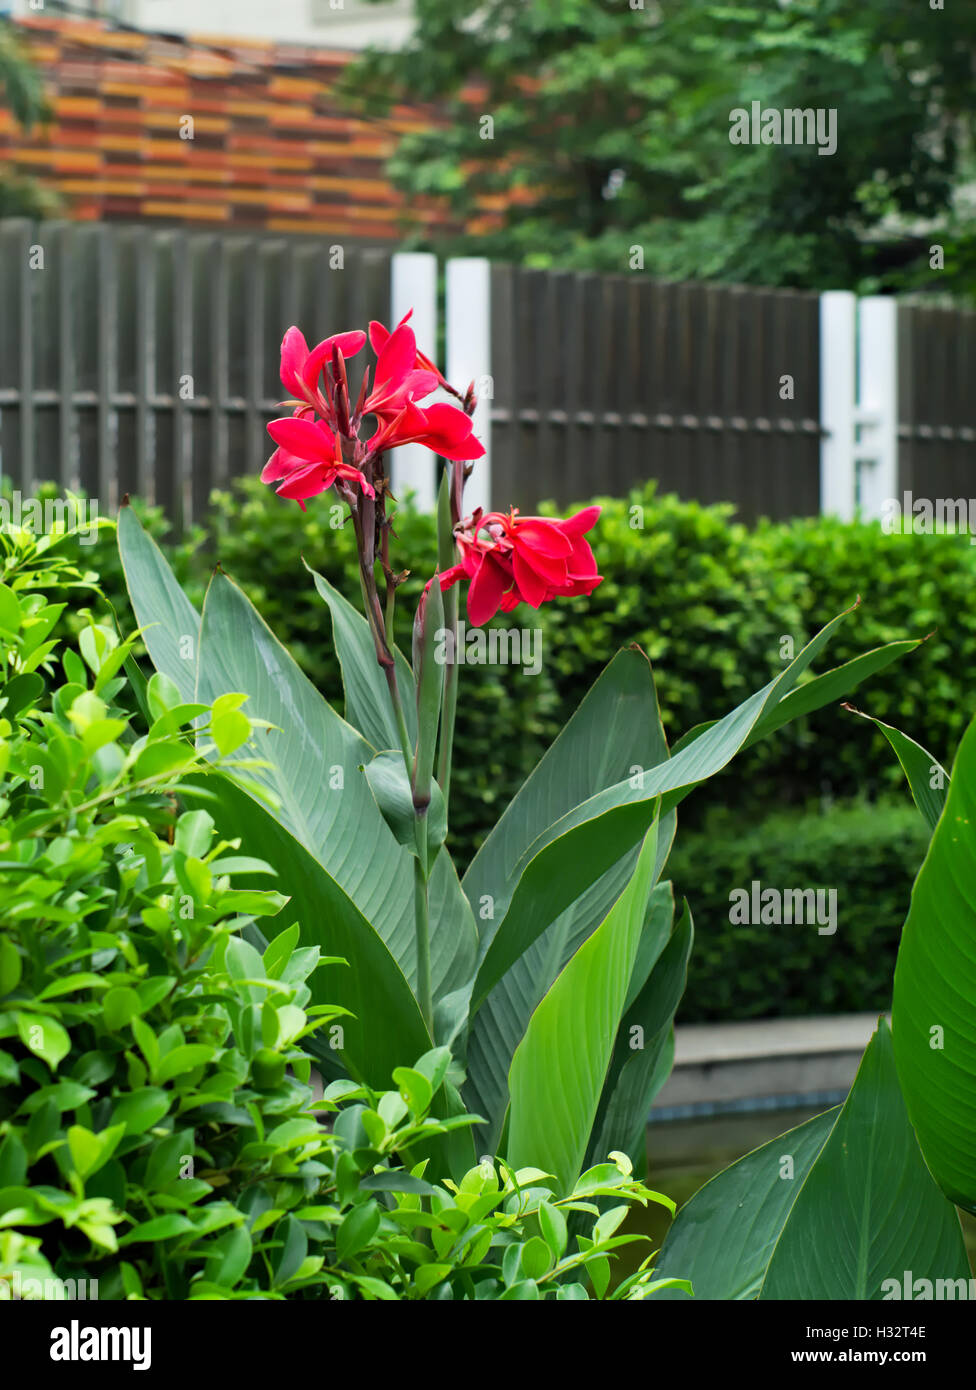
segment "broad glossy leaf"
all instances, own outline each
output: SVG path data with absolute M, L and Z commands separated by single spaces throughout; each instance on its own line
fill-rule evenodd
M 208 703 L 229 689 L 248 693 L 248 715 L 268 720 L 274 727 L 255 735 L 249 746 L 270 765 L 252 775 L 278 799 L 278 817 L 285 829 L 306 848 L 374 926 L 409 979 L 414 979 L 413 879 L 410 861 L 381 816 L 360 767 L 373 756 L 368 743 L 330 707 L 270 630 L 239 587 L 220 572 L 208 588 L 201 631 L 197 696 Z M 250 846 L 265 852 L 259 841 Z
M 767 1142 L 709 1180 L 679 1211 L 669 1231 L 654 1269 L 657 1276 L 689 1278 L 697 1300 L 740 1300 L 757 1298 L 773 1251 L 802 1184 L 835 1123 L 840 1108 L 834 1108 Z M 687 1295 L 673 1290 L 660 1295 L 666 1299 L 682 1299 Z
M 623 776 L 667 759 L 667 747 L 661 725 L 650 665 L 642 652 L 631 647 L 613 658 L 499 820 L 467 872 L 463 884 L 481 930 L 483 949 L 489 945 L 499 916 L 494 894 L 525 849 L 551 822 L 589 796 Z M 629 881 L 638 859 L 635 846 L 580 892 L 507 971 L 476 1011 L 468 1041 L 465 1097 L 472 1108 L 490 1121 L 477 1140 L 483 1151 L 494 1151 L 498 1145 L 508 1104 L 508 1074 L 514 1052 L 539 1001 L 585 939 L 600 924 Z M 661 870 L 674 835 L 675 819 L 672 814 L 659 826 L 657 874 Z M 645 948 L 654 939 L 661 950 L 670 929 L 670 906 L 665 920 L 659 913 L 642 939 Z
M 947 1196 L 970 1211 L 976 1210 L 976 719 L 965 734 L 956 757 L 946 803 L 913 888 L 909 912 L 903 928 L 894 977 L 892 1024 L 896 1059 L 906 1104 L 929 1168 Z
M 943 1280 L 969 1279 L 970 1273 L 958 1214 L 939 1190 L 926 1167 L 902 1099 L 888 1024 L 882 1020 L 864 1055 L 853 1086 L 829 1136 L 799 1192 L 771 1257 L 760 1295 L 765 1300 L 880 1300 L 896 1286 L 903 1289 L 906 1272 L 914 1279 Z
M 313 578 L 317 592 L 327 605 L 332 618 L 334 642 L 341 666 L 346 699 L 345 718 L 376 750 L 399 748 L 400 740 L 386 679 L 377 662 L 374 644 L 366 618 L 321 575 L 306 565 Z M 413 678 L 409 664 L 398 648 L 394 650 L 395 666 L 401 702 L 411 741 L 416 743 L 416 710 Z
M 849 705 L 844 705 L 847 709 L 874 724 L 886 738 L 896 755 L 908 782 L 915 804 L 933 832 L 938 822 L 948 795 L 949 775 L 937 760 L 920 745 L 902 732 L 874 717 Z
M 514 1168 L 536 1164 L 558 1177 L 562 1190 L 569 1190 L 581 1171 L 626 997 L 654 879 L 657 850 L 657 825 L 655 821 L 645 839 L 631 880 L 603 922 L 583 943 L 536 1009 L 513 1058 L 509 1081 L 511 1104 L 507 1159 Z
M 694 932 L 687 902 L 663 951 L 646 974 L 633 1002 L 628 1005 L 619 1027 L 586 1160 L 588 1164 L 602 1163 L 613 1150 L 628 1153 L 640 1173 L 645 1167 L 647 1118 L 653 1099 L 669 1074 L 668 1057 L 672 1057 L 673 1019 L 685 988 Z
M 503 881 L 497 871 L 491 880 L 496 916 L 502 918 L 484 955 L 473 994 L 475 1008 L 506 971 L 555 917 L 645 833 L 660 796 L 662 817 L 694 787 L 725 767 L 758 727 L 782 701 L 829 640 L 846 613 L 829 623 L 778 677 L 666 761 L 595 793 L 550 824 L 522 853 L 514 864 L 508 855 L 501 860 L 507 871 Z M 465 888 L 475 902 L 466 877 Z
M 480 1007 L 473 1020 L 468 1040 L 464 1094 L 471 1109 L 485 1116 L 489 1123 L 478 1131 L 479 1152 L 495 1152 L 499 1147 L 509 1102 L 508 1079 L 512 1058 L 536 1007 L 584 941 L 602 921 L 631 878 L 637 859 L 637 851 L 630 853 L 585 892 L 529 947 Z M 637 991 L 666 943 L 673 923 L 673 898 L 670 884 L 657 884 L 652 892 L 638 948 L 638 959 L 633 975 L 644 969 L 636 986 Z
M 120 507 L 118 526 L 118 544 L 127 585 L 134 612 L 149 654 L 157 671 L 164 674 L 175 683 L 184 702 L 194 699 L 201 618 L 180 586 L 160 549 L 144 529 L 130 504 Z

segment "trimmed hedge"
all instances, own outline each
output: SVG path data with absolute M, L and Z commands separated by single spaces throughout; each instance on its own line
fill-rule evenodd
M 741 817 L 723 809 L 710 814 L 704 831 L 678 836 L 667 868 L 677 896 L 686 896 L 694 916 L 695 936 L 687 987 L 678 1015 L 679 1023 L 881 1010 L 890 1007 L 892 979 L 901 927 L 908 909 L 913 880 L 924 857 L 929 839 L 926 825 L 906 792 L 902 801 L 845 804 L 773 815 L 744 831 Z M 816 923 L 769 925 L 730 922 L 730 894 L 739 888 L 749 891 L 755 879 L 766 889 L 836 889 L 836 932 L 820 936 Z
M 467 667 L 462 674 L 452 818 L 452 846 L 463 863 L 615 650 L 636 640 L 651 656 L 668 737 L 728 711 L 782 669 L 787 638 L 797 651 L 829 618 L 863 598 L 830 644 L 831 665 L 895 638 L 932 634 L 919 650 L 870 680 L 853 700 L 917 739 L 944 763 L 950 761 L 972 710 L 970 673 L 976 671 L 976 550 L 961 536 L 886 535 L 875 525 L 812 518 L 748 528 L 731 520 L 733 509 L 659 497 L 650 483 L 625 499 L 604 498 L 594 543 L 604 581 L 591 596 L 517 611 L 517 624 L 540 623 L 543 643 L 543 671 L 534 677 L 518 667 Z M 300 555 L 346 593 L 359 592 L 351 531 L 331 528 L 327 503 L 302 512 L 253 479 L 244 479 L 230 492 L 216 492 L 209 535 L 198 533 L 172 552 L 175 569 L 199 600 L 215 559 L 240 583 L 325 696 L 341 703 L 341 683 L 326 612 L 301 564 Z M 749 820 L 780 804 L 803 805 L 811 796 L 874 797 L 899 786 L 900 773 L 880 734 L 868 723 L 835 706 L 795 723 L 744 755 L 681 808 L 683 824 L 694 827 L 711 804 L 727 804 Z M 409 652 L 411 616 L 434 555 L 434 519 L 404 507 L 398 516 L 394 563 L 412 571 L 397 609 L 397 641 Z M 81 558 L 102 573 L 107 591 L 131 622 L 114 541 L 107 536 Z M 157 536 L 166 530 L 159 513 L 146 516 Z

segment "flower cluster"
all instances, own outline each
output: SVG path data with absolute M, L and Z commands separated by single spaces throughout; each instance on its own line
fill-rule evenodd
M 593 527 L 600 513 L 599 506 L 589 507 L 564 520 L 519 515 L 516 508 L 507 515 L 495 512 L 485 514 L 479 509 L 454 532 L 461 562 L 440 574 L 441 587 L 445 590 L 464 578 L 471 580 L 466 604 L 471 624 L 481 626 L 499 611 L 508 612 L 524 601 L 534 608 L 556 597 L 590 594 L 602 580 L 585 533 Z
M 392 332 L 377 322 L 370 323 L 369 341 L 377 357 L 371 390 L 367 367 L 354 406 L 348 388 L 346 360 L 357 355 L 368 341 L 366 332 L 354 331 L 330 336 L 311 349 L 298 327 L 288 328 L 281 345 L 281 381 L 292 394 L 292 415 L 272 420 L 267 429 L 277 447 L 261 474 L 262 482 L 277 483 L 276 493 L 301 503 L 337 484 L 375 496 L 372 462 L 383 452 L 406 443 L 417 442 L 450 460 L 463 461 L 481 458 L 485 449 L 473 435 L 470 414 L 449 403 L 418 404 L 447 383 L 432 362 L 417 348 L 408 313 Z M 376 421 L 374 431 L 364 442 L 359 432 L 367 416 Z
M 472 432 L 473 385 L 462 395 L 418 347 L 407 314 L 393 330 L 371 321 L 368 334 L 360 330 L 332 335 L 310 349 L 298 327 L 288 328 L 281 346 L 281 381 L 291 393 L 292 414 L 273 420 L 267 427 L 277 447 L 261 474 L 262 481 L 277 484 L 277 494 L 303 503 L 333 486 L 349 504 L 356 531 L 366 609 L 380 664 L 390 673 L 394 666 L 389 629 L 392 597 L 405 575 L 395 575 L 389 557 L 390 520 L 385 505 L 389 492 L 381 456 L 398 445 L 417 442 L 450 461 L 446 547 L 453 539 L 457 562 L 436 576 L 442 591 L 468 579 L 467 613 L 474 627 L 525 602 L 534 608 L 556 597 L 590 594 L 602 581 L 586 534 L 595 524 L 601 508 L 593 506 L 563 520 L 477 510 L 463 521 L 462 497 L 470 463 L 486 452 Z M 349 392 L 346 363 L 364 348 L 368 340 L 377 357 L 371 386 L 367 367 L 354 406 Z M 423 404 L 437 390 L 453 395 L 461 407 L 445 402 Z M 380 599 L 375 568 L 378 561 L 386 578 L 387 600 Z M 425 591 L 417 619 L 422 630 L 432 578 Z M 366 416 L 376 421 L 372 433 L 364 440 L 359 434 Z

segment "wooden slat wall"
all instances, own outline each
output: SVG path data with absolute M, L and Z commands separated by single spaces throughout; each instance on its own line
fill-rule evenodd
M 242 473 L 259 471 L 273 447 L 263 429 L 285 392 L 279 381 L 279 344 L 285 328 L 297 322 L 311 341 L 389 313 L 390 253 L 382 249 L 347 250 L 343 268 L 330 269 L 328 245 L 307 240 L 63 223 L 41 224 L 12 220 L 0 223 L 0 287 L 7 310 L 0 320 L 0 469 L 25 495 L 39 479 L 82 488 L 108 515 L 127 491 L 163 505 L 179 531 L 203 517 L 211 489 Z M 31 268 L 32 248 L 43 255 L 43 267 Z
M 494 388 L 492 440 L 494 496 L 527 510 L 546 497 L 565 504 L 600 493 L 618 495 L 644 479 L 657 478 L 660 489 L 705 502 L 732 500 L 743 519 L 813 514 L 819 511 L 819 312 L 816 294 L 708 285 L 655 283 L 637 275 L 604 276 L 582 273 L 538 271 L 499 265 L 492 269 L 492 327 Z M 794 378 L 794 400 L 780 400 L 780 377 Z
M 976 492 L 976 310 L 908 303 L 898 306 L 899 356 L 899 453 L 901 490 L 932 500 L 939 498 L 972 498 Z

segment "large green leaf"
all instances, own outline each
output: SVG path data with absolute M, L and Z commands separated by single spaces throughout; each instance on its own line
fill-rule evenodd
M 345 718 L 377 750 L 400 748 L 400 739 L 386 678 L 379 666 L 368 622 L 324 577 L 306 565 L 313 578 L 317 591 L 328 607 L 332 620 L 334 642 L 341 666 L 345 696 Z M 410 739 L 416 743 L 417 721 L 414 685 L 410 666 L 398 648 L 394 652 L 398 688 Z
M 131 506 L 127 504 L 120 508 L 118 523 L 118 545 L 127 585 L 135 616 L 151 659 L 156 669 L 174 681 L 184 702 L 194 701 L 201 620 L 198 613 L 184 593 L 160 549 L 144 529 Z
M 636 647 L 615 655 L 497 823 L 464 877 L 464 889 L 481 921 L 483 950 L 490 942 L 494 928 L 493 891 L 527 847 L 555 819 L 585 798 L 633 771 L 663 761 L 668 756 L 649 663 Z M 572 901 L 513 965 L 481 1004 L 474 1017 L 468 1042 L 465 1096 L 471 1109 L 489 1118 L 486 1129 L 479 1131 L 478 1141 L 484 1151 L 497 1149 L 508 1104 L 508 1075 L 512 1057 L 535 1007 L 582 943 L 602 921 L 631 878 L 637 859 L 636 847 L 624 854 Z M 643 941 L 662 949 L 670 929 L 670 905 L 666 921 L 659 913 L 648 926 Z M 672 813 L 659 828 L 657 873 L 661 868 L 673 837 L 675 818 Z
M 930 1169 L 947 1196 L 970 1211 L 976 1210 L 976 719 L 965 734 L 956 757 L 946 803 L 914 886 L 895 968 L 892 1022 L 896 1058 L 907 1107 Z
M 255 716 L 264 707 L 277 728 L 258 738 L 255 751 L 273 765 L 261 778 L 282 803 L 283 835 L 262 803 L 224 792 L 210 809 L 225 833 L 246 834 L 249 843 L 277 845 L 275 866 L 293 902 L 275 923 L 280 929 L 299 919 L 309 941 L 321 941 L 331 954 L 345 956 L 364 989 L 372 970 L 380 971 L 375 990 L 349 996 L 337 977 L 333 999 L 356 1012 L 381 998 L 382 1020 L 370 1034 L 365 1062 L 350 1031 L 349 1065 L 378 1085 L 389 1085 L 390 1065 L 402 1064 L 403 1052 L 430 1046 L 426 1031 L 418 1035 L 419 1008 L 411 1000 L 416 968 L 410 859 L 385 826 L 360 769 L 372 756 L 372 748 L 319 696 L 243 595 L 223 574 L 208 595 L 206 633 L 164 557 L 128 508 L 120 519 L 120 542 L 135 612 L 141 624 L 153 624 L 145 636 L 154 664 L 178 684 L 185 699 L 195 698 L 197 660 L 202 640 L 207 650 L 200 687 L 209 697 L 235 689 L 249 694 L 248 712 Z M 473 918 L 444 851 L 436 861 L 430 885 L 432 976 L 444 1028 L 456 1029 L 465 987 L 469 994 L 477 939 Z M 344 918 L 342 946 L 320 936 L 324 902 L 349 899 L 354 910 Z M 189 664 L 179 653 L 182 634 L 192 634 L 194 686 L 183 685 Z M 384 1044 L 401 1029 L 401 1045 L 388 1055 Z M 357 952 L 356 933 L 364 924 L 368 929 Z M 392 960 L 375 951 L 376 935 Z
M 491 878 L 495 916 L 501 918 L 480 965 L 472 1001 L 475 1008 L 516 960 L 555 917 L 645 833 L 659 797 L 663 816 L 697 785 L 725 767 L 753 733 L 773 713 L 826 644 L 846 614 L 841 614 L 813 638 L 781 675 L 703 733 L 668 760 L 595 793 L 553 822 L 524 850 L 516 862 L 503 857 L 507 875 Z M 474 905 L 474 897 L 466 879 L 465 886 Z
M 216 573 L 208 589 L 202 619 L 197 699 L 209 703 L 226 690 L 248 693 L 247 714 L 268 720 L 275 727 L 255 738 L 254 747 L 269 766 L 253 775 L 277 800 L 281 823 L 324 867 L 382 937 L 410 981 L 415 979 L 412 869 L 409 856 L 397 842 L 378 809 L 362 769 L 374 753 L 364 739 L 330 707 L 261 618 L 242 590 L 223 573 Z
M 569 1190 L 581 1170 L 625 1002 L 654 879 L 657 850 L 657 821 L 647 834 L 632 878 L 604 921 L 584 942 L 535 1010 L 513 1058 L 509 1080 L 511 1103 L 507 1156 L 515 1168 L 533 1165 L 556 1176 L 563 1190 Z
M 905 1284 L 905 1279 L 946 1280 L 969 1279 L 970 1273 L 958 1214 L 935 1185 L 922 1157 L 902 1099 L 889 1027 L 882 1019 L 862 1059 L 855 1082 L 827 1140 L 800 1189 L 769 1262 L 760 1297 L 772 1300 L 879 1300 Z
M 646 1163 L 646 1129 L 648 1113 L 654 1098 L 671 1070 L 665 1064 L 673 1039 L 673 1019 L 685 988 L 694 932 L 691 914 L 687 902 L 667 944 L 650 969 L 640 963 L 644 980 L 632 1002 L 627 1003 L 617 1034 L 586 1161 L 590 1165 L 606 1160 L 608 1153 L 617 1150 L 627 1153 L 641 1173 Z
M 467 1048 L 465 1098 L 471 1110 L 485 1116 L 488 1124 L 476 1131 L 480 1152 L 497 1152 L 509 1103 L 508 1078 L 514 1052 L 536 1007 L 578 949 L 602 921 L 633 875 L 638 851 L 629 854 L 591 886 L 524 953 L 480 1007 L 472 1022 Z M 673 900 L 670 883 L 656 885 L 651 895 L 638 947 L 637 975 L 644 961 L 641 983 L 666 944 L 673 920 Z
M 350 1011 L 351 1017 L 338 1019 L 339 1034 L 327 1029 L 315 1035 L 318 1047 L 329 1049 L 352 1075 L 377 1088 L 389 1088 L 394 1067 L 403 1064 L 404 1056 L 418 1057 L 431 1046 L 419 1007 L 404 974 L 380 935 L 316 857 L 263 805 L 221 773 L 193 782 L 223 836 L 241 839 L 244 846 L 261 846 L 261 856 L 276 868 L 279 886 L 291 896 L 274 921 L 275 933 L 298 922 L 303 946 L 319 946 L 325 955 L 342 957 L 348 964 L 322 967 L 309 980 L 316 1002 L 336 1003 Z
M 933 756 L 919 744 L 897 729 L 846 703 L 845 708 L 874 724 L 885 737 L 895 753 L 904 773 L 916 805 L 932 831 L 936 828 L 948 795 L 949 775 Z
M 914 651 L 925 639 L 908 639 L 891 642 L 880 648 L 873 649 L 801 684 L 772 708 L 757 724 L 743 746 L 744 751 L 794 720 L 816 711 L 850 693 L 866 679 L 882 670 L 896 660 Z M 713 726 L 718 721 L 707 721 L 691 728 L 676 741 L 672 749 L 673 756 Z
M 430 942 L 435 1039 L 438 1045 L 451 1046 L 467 1024 L 470 999 L 477 961 L 478 935 L 471 907 L 461 887 L 453 861 L 445 848 L 440 849 L 428 882 Z
M 757 1298 L 772 1254 L 802 1184 L 835 1123 L 840 1109 L 834 1109 L 811 1119 L 754 1150 L 707 1182 L 679 1211 L 669 1231 L 654 1269 L 657 1277 L 687 1277 L 692 1284 L 696 1300 L 748 1300 Z M 657 1296 L 667 1299 L 684 1299 L 688 1295 L 672 1289 Z

